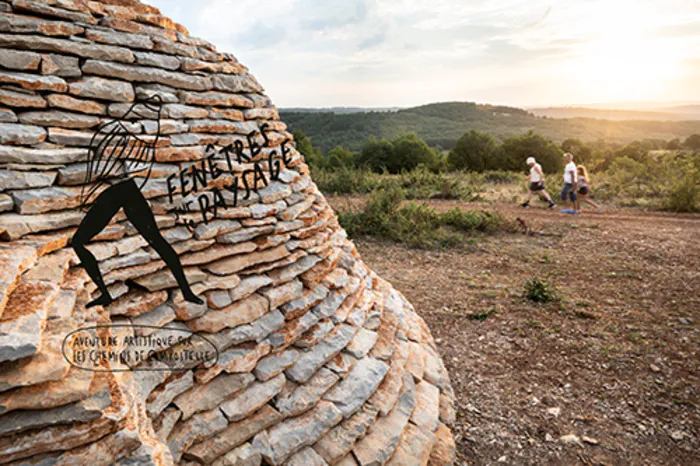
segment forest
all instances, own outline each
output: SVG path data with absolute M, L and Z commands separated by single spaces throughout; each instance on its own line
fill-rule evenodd
M 443 150 L 452 150 L 462 135 L 471 129 L 491 134 L 496 140 L 501 141 L 511 136 L 516 136 L 531 130 L 557 143 L 572 138 L 588 142 L 602 140 L 612 143 L 626 144 L 638 140 L 663 140 L 684 139 L 695 133 L 700 133 L 700 120 L 676 121 L 632 120 L 617 121 L 588 118 L 557 119 L 535 115 L 525 110 L 513 107 L 484 105 L 468 102 L 444 102 L 391 111 L 354 111 L 350 113 L 335 113 L 328 111 L 280 111 L 281 119 L 294 131 L 300 130 L 313 139 L 314 144 L 326 152 L 337 146 L 346 147 L 354 151 L 360 150 L 363 143 L 370 137 L 393 139 L 409 132 L 414 132 L 430 146 Z

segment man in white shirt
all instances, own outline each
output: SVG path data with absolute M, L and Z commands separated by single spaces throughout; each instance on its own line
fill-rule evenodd
M 573 160 L 573 155 L 565 152 L 564 157 L 567 163 L 564 170 L 564 186 L 561 193 L 561 199 L 566 202 L 567 208 L 562 210 L 563 213 L 578 214 L 580 213 L 580 207 L 577 195 L 578 183 L 578 176 L 576 166 Z M 573 202 L 573 209 L 570 208 Z
M 526 163 L 530 168 L 530 173 L 527 178 L 529 181 L 529 189 L 527 201 L 520 205 L 523 207 L 529 207 L 529 204 L 534 194 L 536 193 L 541 197 L 548 202 L 548 206 L 551 210 L 556 205 L 546 191 L 544 184 L 544 174 L 541 165 L 537 163 L 534 157 L 528 157 Z

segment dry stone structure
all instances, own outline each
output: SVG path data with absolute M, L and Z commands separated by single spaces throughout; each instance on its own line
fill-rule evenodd
M 442 465 L 454 462 L 453 397 L 449 379 L 427 326 L 401 294 L 365 266 L 310 176 L 308 168 L 290 141 L 284 154 L 283 142 L 292 138 L 259 83 L 232 54 L 218 52 L 209 42 L 189 36 L 185 28 L 136 0 L 0 0 L 0 395 L 0 465 L 324 465 Z M 166 265 L 121 213 L 87 246 L 97 258 L 114 301 L 107 306 L 85 307 L 97 291 L 69 243 L 85 212 L 79 208 L 90 140 L 99 124 L 123 116 L 133 102 L 155 95 L 162 99 L 161 119 L 128 119 L 129 130 L 155 145 L 155 163 L 144 190 L 164 237 L 177 252 L 194 292 L 206 301 L 201 305 L 185 301 Z M 155 359 L 132 364 L 138 371 L 86 371 L 73 364 L 64 344 L 71 332 L 98 325 L 101 337 L 158 336 L 190 331 L 206 337 L 219 353 L 214 363 L 191 362 L 179 367 Z M 182 197 L 170 199 L 169 185 L 211 153 L 224 174 Z M 238 184 L 225 192 L 227 204 L 205 221 L 198 198 L 233 180 Z M 235 143 L 245 148 L 250 158 L 230 164 L 220 149 Z M 256 182 L 255 164 L 267 175 L 264 183 L 246 196 L 245 185 Z M 281 168 L 278 177 L 269 176 L 273 164 Z M 190 212 L 177 211 L 190 199 Z

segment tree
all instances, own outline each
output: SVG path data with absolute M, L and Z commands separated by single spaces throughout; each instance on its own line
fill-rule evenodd
M 562 142 L 561 148 L 565 152 L 571 153 L 574 157 L 577 163 L 590 163 L 592 160 L 592 149 L 582 141 L 578 139 L 572 138 L 568 138 Z
M 326 167 L 333 169 L 338 168 L 348 168 L 353 166 L 355 161 L 355 154 L 347 148 L 344 148 L 340 146 L 337 146 L 329 152 L 325 163 Z
M 635 141 L 616 151 L 615 151 L 614 155 L 615 159 L 621 158 L 625 157 L 640 163 L 646 163 L 649 158 L 649 151 L 639 141 Z
M 683 145 L 687 148 L 696 151 L 696 150 L 700 150 L 700 134 L 693 134 L 687 138 L 684 142 Z
M 682 149 L 682 144 L 679 138 L 675 138 L 667 142 L 666 147 L 667 150 L 672 150 L 676 151 Z
M 304 155 L 306 163 L 310 166 L 321 167 L 325 161 L 322 153 L 320 149 L 312 145 L 312 142 L 302 131 L 298 130 L 293 133 L 293 137 L 295 142 L 297 151 Z
M 471 170 L 480 172 L 486 170 L 496 168 L 499 150 L 496 140 L 489 134 L 474 130 L 471 130 L 463 135 L 457 142 L 455 149 L 450 152 L 448 156 L 448 162 L 451 168 L 461 170 Z
M 393 157 L 394 147 L 392 143 L 385 139 L 378 139 L 375 137 L 369 137 L 363 145 L 360 153 L 357 158 L 357 164 L 360 166 L 365 166 L 376 172 L 382 172 Z
M 386 166 L 387 170 L 391 173 L 398 173 L 404 170 L 412 170 L 421 164 L 428 166 L 435 164 L 436 154 L 427 144 L 414 133 L 408 133 L 399 137 L 393 141 L 393 145 L 394 149 L 393 154 Z
M 544 172 L 549 173 L 555 173 L 563 169 L 564 161 L 562 156 L 563 152 L 554 142 L 537 134 L 532 131 L 519 136 L 506 138 L 503 142 L 501 147 L 502 151 L 502 156 L 499 168 L 506 170 L 522 170 L 525 166 L 525 162 L 528 157 L 535 157 L 537 161 L 541 164 Z

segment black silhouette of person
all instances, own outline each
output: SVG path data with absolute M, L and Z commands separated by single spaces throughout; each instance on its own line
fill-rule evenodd
M 72 246 L 89 275 L 102 294 L 85 306 L 89 307 L 99 305 L 106 306 L 113 301 L 104 282 L 97 260 L 85 245 L 105 228 L 121 208 L 138 232 L 161 257 L 174 276 L 185 300 L 202 305 L 202 299 L 196 296 L 189 286 L 180 261 L 172 246 L 167 242 L 158 229 L 155 218 L 147 201 L 141 191 L 151 174 L 155 152 L 160 132 L 160 116 L 162 101 L 161 96 L 156 95 L 144 101 L 135 102 L 122 117 L 101 125 L 93 136 L 89 147 L 86 179 L 81 194 L 82 207 L 88 209 L 71 241 Z M 144 117 L 155 118 L 157 126 L 154 141 L 146 141 L 131 132 L 126 118 Z M 109 186 L 99 193 L 99 187 Z M 136 173 L 140 178 L 139 184 L 135 179 Z

